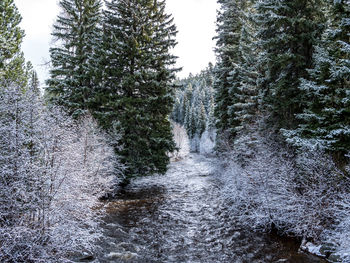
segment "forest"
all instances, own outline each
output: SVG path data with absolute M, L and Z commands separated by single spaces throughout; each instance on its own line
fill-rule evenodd
M 102 226 L 111 204 L 141 180 L 152 183 L 173 173 L 174 165 L 184 172 L 181 161 L 209 177 L 200 158 L 214 162 L 218 200 L 230 219 L 224 227 L 230 228 L 230 222 L 254 233 L 270 233 L 295 240 L 302 251 L 316 255 L 330 262 L 350 262 L 350 0 L 218 0 L 215 42 L 216 64 L 211 63 L 199 73 L 183 78 L 178 77 L 177 57 L 172 52 L 177 43 L 177 28 L 172 15 L 167 13 L 165 0 L 58 0 L 60 12 L 53 23 L 49 78 L 42 84 L 34 67 L 25 57 L 21 47 L 25 34 L 20 25 L 22 18 L 13 0 L 0 0 L 0 262 L 120 262 L 99 260 L 100 243 L 106 236 Z M 169 258 L 149 262 L 209 262 L 190 259 L 180 261 Z M 135 262 L 144 262 L 135 253 L 120 255 L 126 263 L 128 256 L 138 258 Z M 270 261 L 266 259 L 262 261 L 231 261 L 236 262 L 298 262 L 294 261 Z M 179 185 L 172 178 L 168 184 Z M 217 259 L 211 262 L 228 262 Z

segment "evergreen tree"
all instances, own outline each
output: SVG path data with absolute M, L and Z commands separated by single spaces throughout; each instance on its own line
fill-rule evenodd
M 53 36 L 56 41 L 57 45 L 50 49 L 52 68 L 50 72 L 51 76 L 47 82 L 48 86 L 47 90 L 48 96 L 53 103 L 64 106 L 70 114 L 76 117 L 83 115 L 86 111 L 92 107 L 94 100 L 94 87 L 96 84 L 96 65 L 95 61 L 96 57 L 95 52 L 100 36 L 98 28 L 101 16 L 100 17 L 101 0 L 61 0 L 59 4 L 61 8 L 61 13 L 58 17 L 54 27 Z
M 207 117 L 206 111 L 204 106 L 202 102 L 201 102 L 199 107 L 198 110 L 197 114 L 198 118 L 196 130 L 200 138 L 201 136 L 205 130 L 206 129 Z
M 210 97 L 210 101 L 208 110 L 207 125 L 207 129 L 210 130 L 214 130 L 215 128 L 215 116 L 214 118 L 215 102 L 214 96 L 213 93 Z
M 257 1 L 256 7 L 257 13 L 255 17 L 258 25 L 258 36 L 260 39 L 260 44 L 264 51 L 264 55 L 260 63 L 264 69 L 264 74 L 259 80 L 259 85 L 264 89 L 265 103 L 270 106 L 270 110 L 277 119 L 280 126 L 285 127 L 295 126 L 295 114 L 300 113 L 303 108 L 303 94 L 298 87 L 300 83 L 300 78 L 308 76 L 306 69 L 311 67 L 312 63 L 312 56 L 314 45 L 317 41 L 322 31 L 323 23 L 323 16 L 321 11 L 322 1 L 318 0 L 282 0 L 280 1 L 270 0 Z
M 180 124 L 181 123 L 183 119 L 181 115 L 181 111 L 177 110 L 177 111 L 173 111 L 171 115 L 171 119 L 175 121 L 175 122 Z M 179 98 L 177 97 L 175 100 L 174 107 L 177 109 L 179 109 L 181 106 L 181 102 Z
M 190 136 L 188 137 L 192 137 L 192 129 L 191 125 L 192 121 L 191 106 L 190 104 L 187 104 L 185 112 L 184 122 L 184 126 L 186 130 L 188 135 Z
M 318 46 L 314 55 L 314 66 L 309 72 L 309 77 L 301 81 L 300 89 L 307 94 L 307 107 L 303 113 L 297 116 L 302 122 L 297 130 L 286 132 L 290 140 L 300 146 L 305 144 L 308 140 L 308 143 L 316 144 L 331 151 L 345 154 L 350 148 L 350 42 L 349 38 L 350 32 L 350 8 L 349 1 L 343 0 L 338 1 L 330 1 L 329 11 L 330 23 L 322 38 L 322 43 Z
M 245 2 L 238 0 L 219 0 L 218 3 L 221 4 L 221 9 L 218 14 L 217 23 L 217 37 L 216 35 L 217 44 L 216 53 L 218 57 L 218 62 L 216 66 L 214 88 L 216 91 L 215 103 L 216 101 L 215 116 L 217 120 L 216 125 L 218 132 L 218 138 L 217 145 L 220 149 L 220 140 L 232 140 L 237 132 L 236 128 L 239 124 L 237 121 L 235 112 L 233 106 L 237 101 L 236 95 L 237 87 L 232 83 L 235 82 L 239 85 L 240 74 L 236 69 L 235 64 L 239 59 L 239 45 L 241 26 L 240 15 L 241 5 Z
M 193 94 L 193 87 L 191 83 L 189 84 L 188 84 L 182 96 L 183 99 L 182 100 L 181 114 L 183 117 L 184 118 L 182 123 L 180 121 L 180 124 L 184 123 L 186 122 L 186 118 L 188 111 L 191 107 Z M 188 122 L 188 119 L 187 120 Z
M 198 134 L 197 131 L 197 123 L 196 118 L 197 114 L 196 109 L 193 105 L 190 109 L 189 114 L 190 114 L 189 129 L 188 127 L 189 132 L 189 136 L 191 140 L 192 139 Z
M 156 173 L 165 173 L 169 159 L 167 153 L 175 149 L 169 117 L 173 106 L 173 89 L 171 83 L 175 78 L 175 71 L 174 66 L 176 57 L 170 54 L 170 50 L 176 45 L 175 37 L 177 32 L 172 17 L 165 12 L 165 1 L 153 0 L 131 0 L 125 1 L 113 0 L 105 3 L 107 8 L 104 14 L 104 69 L 103 86 L 98 98 L 102 105 L 102 110 L 99 114 L 99 118 L 103 126 L 109 130 L 114 122 L 116 130 L 122 130 L 121 140 L 124 149 L 115 149 L 121 155 L 122 161 L 129 167 L 126 173 L 128 178 Z
M 25 62 L 23 54 L 20 49 L 23 38 L 25 34 L 23 30 L 19 26 L 22 19 L 15 4 L 13 0 L 2 0 L 0 3 L 0 49 L 0 79 L 4 82 L 11 83 L 15 83 L 21 87 L 25 87 L 26 83 L 25 72 Z
M 29 86 L 30 88 L 33 92 L 34 93 L 38 95 L 40 95 L 40 84 L 37 72 L 34 70 L 33 69 L 30 73 L 29 78 Z
M 233 83 L 236 88 L 235 96 L 237 97 L 237 101 L 233 106 L 236 116 L 236 120 L 239 121 L 240 128 L 247 128 L 256 118 L 258 107 L 258 97 L 259 93 L 257 81 L 258 75 L 259 74 L 258 59 L 261 54 L 261 50 L 257 44 L 256 31 L 256 25 L 253 20 L 255 12 L 253 1 L 246 1 L 241 11 L 240 17 L 242 26 L 240 35 L 239 50 L 239 60 L 236 64 L 236 71 L 239 71 L 240 78 L 238 79 L 239 83 Z

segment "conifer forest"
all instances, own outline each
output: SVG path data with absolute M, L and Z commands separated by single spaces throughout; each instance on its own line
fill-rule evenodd
M 126 262 L 153 263 L 274 263 L 350 262 L 350 0 L 200 0 L 203 5 L 208 1 L 217 2 L 214 39 L 216 61 L 208 61 L 206 67 L 185 77 L 180 75 L 182 69 L 174 50 L 180 41 L 177 20 L 168 8 L 169 0 L 57 0 L 58 16 L 52 18 L 47 79 L 42 81 L 36 65 L 26 58 L 22 46 L 27 34 L 22 28 L 23 17 L 17 5 L 21 0 L 0 0 L 0 263 Z

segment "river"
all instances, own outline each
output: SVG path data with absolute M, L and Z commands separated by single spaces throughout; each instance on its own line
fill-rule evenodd
M 134 180 L 115 200 L 107 204 L 107 214 L 104 219 L 103 227 L 105 235 L 100 242 L 102 249 L 97 257 L 98 262 L 133 262 L 137 263 L 160 262 L 193 263 L 231 263 L 278 262 L 305 263 L 326 262 L 312 256 L 298 253 L 298 244 L 294 241 L 266 234 L 257 233 L 242 228 L 230 216 L 221 197 L 219 181 L 215 174 L 215 160 L 198 155 L 190 155 L 187 159 L 172 163 L 167 174 L 163 176 L 155 176 Z

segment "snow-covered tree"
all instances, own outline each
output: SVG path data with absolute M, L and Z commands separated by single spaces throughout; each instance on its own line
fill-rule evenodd
M 197 114 L 198 118 L 197 125 L 196 129 L 198 134 L 201 136 L 205 130 L 206 128 L 207 118 L 207 114 L 205 110 L 205 108 L 202 102 L 199 105 Z
M 265 108 L 272 112 L 278 122 L 279 127 L 288 127 L 295 126 L 295 114 L 300 113 L 303 109 L 303 92 L 298 88 L 300 83 L 300 78 L 307 76 L 307 68 L 311 68 L 313 49 L 321 34 L 324 20 L 322 10 L 323 1 L 315 0 L 297 0 L 293 1 L 285 0 L 278 1 L 270 0 L 264 0 L 262 1 L 257 1 L 255 7 L 256 11 L 255 20 L 258 26 L 258 32 L 259 44 L 263 49 L 264 55 L 260 57 L 260 63 L 263 73 L 258 79 L 260 87 L 263 91 Z
M 347 152 L 350 146 L 350 43 L 349 39 L 350 29 L 350 24 L 349 20 L 350 12 L 350 8 L 349 1 L 330 1 L 328 15 L 329 13 L 329 25 L 323 36 L 322 42 L 317 47 L 314 56 L 314 67 L 308 71 L 310 75 L 301 80 L 300 90 L 306 94 L 307 100 L 307 106 L 303 113 L 296 116 L 303 122 L 298 129 L 285 132 L 291 142 L 299 146 L 308 145 L 321 147 L 344 156 Z
M 24 32 L 19 26 L 22 19 L 15 4 L 13 0 L 4 0 L 0 2 L 0 11 L 1 15 L 0 20 L 0 79 L 4 80 L 5 78 L 7 83 L 11 83 L 16 82 L 19 86 L 23 87 L 26 85 L 25 66 L 25 62 L 23 54 L 20 49 L 22 41 L 24 36 Z M 2 85 L 5 85 L 4 81 Z
M 101 0 L 61 0 L 59 3 L 61 9 L 61 13 L 58 17 L 53 30 L 52 34 L 56 42 L 54 47 L 50 49 L 52 67 L 50 71 L 50 78 L 47 82 L 48 86 L 46 90 L 48 98 L 55 104 L 64 106 L 72 116 L 77 117 L 86 113 L 89 109 L 93 111 L 95 106 L 94 95 L 94 89 L 97 84 L 96 53 L 97 44 L 101 39 L 99 25 L 101 18 L 100 12 L 101 6 Z
M 239 126 L 233 106 L 237 101 L 235 94 L 240 82 L 240 75 L 235 65 L 239 59 L 239 45 L 241 28 L 242 26 L 240 16 L 241 8 L 245 1 L 235 0 L 236 1 L 226 0 L 219 0 L 218 2 L 221 6 L 218 15 L 217 21 L 216 52 L 218 60 L 215 70 L 214 90 L 216 91 L 215 96 L 215 107 L 216 127 L 218 130 L 218 149 L 221 149 L 221 141 L 228 140 L 232 140 L 236 134 L 236 127 Z
M 241 24 L 242 24 L 239 43 L 239 60 L 235 62 L 236 71 L 238 71 L 239 77 L 232 83 L 235 88 L 235 95 L 237 98 L 237 102 L 233 105 L 232 109 L 235 113 L 237 122 L 239 120 L 239 125 L 238 129 L 248 128 L 257 117 L 257 113 L 259 104 L 259 87 L 257 81 L 260 70 L 258 61 L 260 56 L 264 55 L 258 44 L 258 40 L 256 34 L 257 27 L 253 19 L 256 12 L 254 8 L 253 1 L 246 1 L 245 5 L 242 8 L 240 15 Z M 234 74 L 235 70 L 231 73 Z
M 66 262 L 72 253 L 78 253 L 82 251 L 93 251 L 96 239 L 101 235 L 97 227 L 99 220 L 99 212 L 94 208 L 98 203 L 98 199 L 115 184 L 115 174 L 122 173 L 123 167 L 116 159 L 113 148 L 107 143 L 111 140 L 98 129 L 97 125 L 91 117 L 87 117 L 77 123 L 59 109 L 54 107 L 48 108 L 42 100 L 37 90 L 35 73 L 30 81 L 32 85 L 24 89 L 15 84 L 7 83 L 0 88 L 0 164 L 2 168 L 0 172 L 0 262 Z
M 104 52 L 105 64 L 103 68 L 105 72 L 104 85 L 100 93 L 103 104 L 103 109 L 100 115 L 101 122 L 108 130 L 114 121 L 121 133 L 121 141 L 124 146 L 122 150 L 115 149 L 121 156 L 123 162 L 128 166 L 127 174 L 129 178 L 157 173 L 165 173 L 169 162 L 168 152 L 172 152 L 175 148 L 169 118 L 173 105 L 173 87 L 171 83 L 175 78 L 176 69 L 174 67 L 176 57 L 170 53 L 176 44 L 175 36 L 177 32 L 171 16 L 166 13 L 166 4 L 164 0 L 131 0 L 127 1 L 114 0 L 106 2 L 104 15 Z

